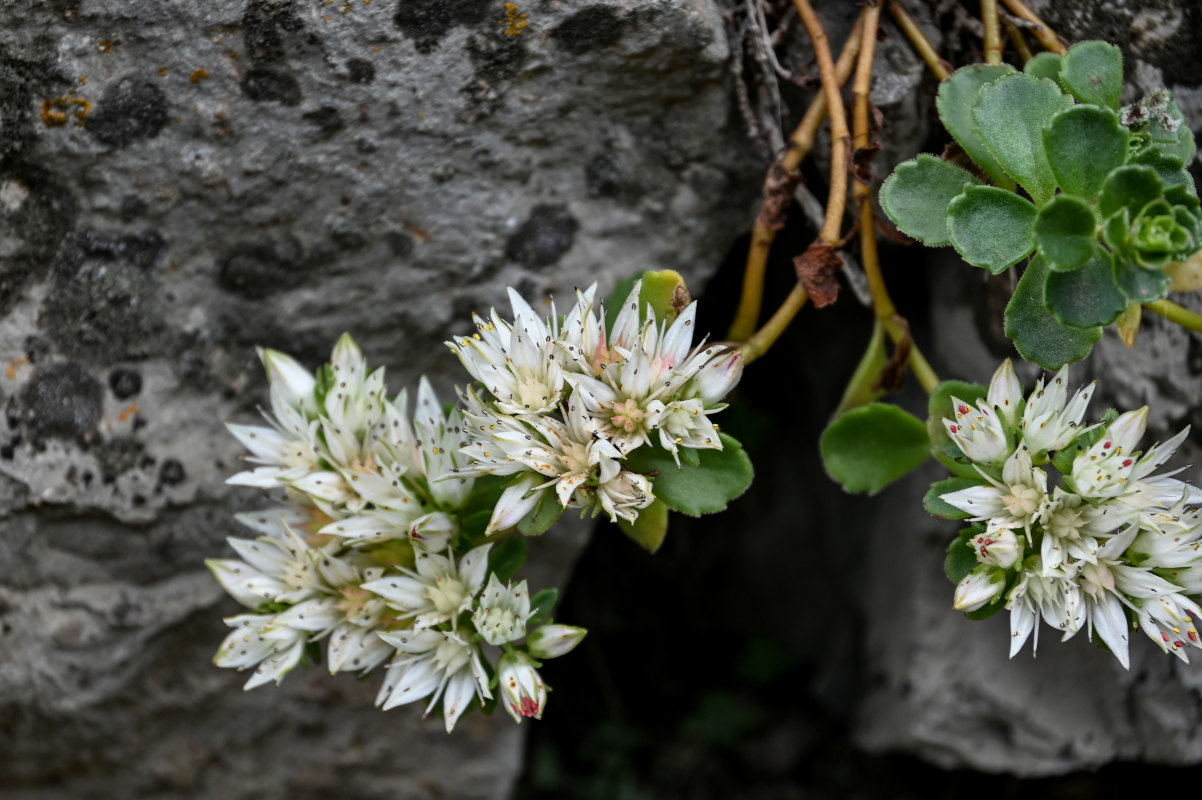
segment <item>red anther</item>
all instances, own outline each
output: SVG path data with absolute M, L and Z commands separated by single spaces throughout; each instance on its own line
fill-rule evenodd
M 962 404 L 957 409 L 958 413 L 962 415 L 967 414 L 969 410 L 967 406 Z
M 1162 637 L 1165 642 L 1169 642 L 1170 640 L 1169 636 L 1165 632 L 1161 632 Z
M 539 704 L 532 698 L 526 697 L 522 699 L 522 707 L 519 712 L 524 716 L 532 717 L 536 716 L 539 710 Z
M 1197 631 L 1190 631 L 1188 635 L 1191 640 L 1195 642 L 1199 641 Z
M 1104 443 L 1104 449 L 1109 449 L 1112 445 L 1112 441 L 1108 441 Z
M 1184 646 L 1183 642 L 1179 640 L 1173 642 L 1174 647 L 1175 647 L 1179 648 Z
M 1123 468 L 1124 467 L 1128 467 L 1129 466 L 1133 463 L 1131 459 L 1125 459 L 1122 463 Z
M 949 430 L 952 434 L 956 433 L 958 429 L 956 425 L 953 425 L 949 426 Z

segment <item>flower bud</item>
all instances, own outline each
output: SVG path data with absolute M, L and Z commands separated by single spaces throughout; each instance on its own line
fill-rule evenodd
M 1021 558 L 1024 550 L 1023 538 L 1008 529 L 1001 529 L 991 533 L 983 533 L 973 538 L 971 542 L 978 559 L 981 563 L 991 565 L 1005 569 L 1009 569 L 1015 566 Z
M 497 670 L 498 685 L 501 691 L 501 701 L 512 718 L 520 724 L 523 717 L 541 719 L 547 700 L 547 688 L 541 677 L 525 653 L 515 651 L 504 654 L 498 663 Z
M 981 564 L 956 585 L 953 608 L 959 611 L 969 612 L 976 611 L 1001 594 L 1005 586 L 1005 575 L 1002 570 L 988 564 Z
M 543 625 L 531 632 L 527 638 L 527 645 L 530 652 L 536 659 L 547 659 L 554 658 L 564 655 L 572 650 L 577 646 L 587 633 L 587 629 L 567 625 L 554 624 Z

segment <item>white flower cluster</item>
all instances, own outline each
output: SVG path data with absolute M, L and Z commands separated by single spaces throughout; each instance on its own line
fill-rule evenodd
M 1202 594 L 1202 517 L 1202 491 L 1167 474 L 1153 474 L 1185 439 L 1188 429 L 1142 453 L 1137 448 L 1147 421 L 1147 407 L 1086 427 L 1081 423 L 1094 386 L 1090 385 L 1068 398 L 1066 367 L 1046 385 L 1042 379 L 1026 399 L 1008 360 L 996 371 L 986 395 L 974 404 L 953 397 L 953 416 L 942 421 L 947 432 L 975 469 L 980 484 L 942 494 L 940 500 L 964 513 L 975 525 L 962 543 L 974 551 L 978 565 L 956 585 L 954 607 L 970 613 L 1001 603 L 1011 612 L 1011 657 L 1018 652 L 1034 630 L 1037 647 L 1039 618 L 1068 639 L 1085 627 L 1091 637 L 1094 631 L 1123 665 L 1128 666 L 1128 632 L 1137 627 L 1162 648 L 1188 661 L 1187 649 L 1202 646 L 1195 624 L 1202 612 L 1190 595 Z
M 509 290 L 514 319 L 507 323 L 493 310 L 487 320 L 475 315 L 476 332 L 447 343 L 484 390 L 469 389 L 462 395 L 468 443 L 462 450 L 472 461 L 455 472 L 462 476 L 518 476 L 499 501 L 489 525 L 489 532 L 511 526 L 536 507 L 542 490 L 553 488 L 559 503 L 630 521 L 655 500 L 651 478 L 626 468 L 628 454 L 640 447 L 661 447 L 679 461 L 681 448 L 721 450 L 723 445 L 709 415 L 726 407 L 721 401 L 742 376 L 742 354 L 720 345 L 692 344 L 697 302 L 689 303 L 670 324 L 658 323 L 652 307 L 640 308 L 641 281 L 634 284 L 607 336 L 604 310 L 595 303 L 596 285 L 577 293 L 577 302 L 560 323 L 553 306 L 548 320 L 539 316 L 515 291 Z
M 387 708 L 428 698 L 427 714 L 440 702 L 448 733 L 473 699 L 492 700 L 494 687 L 514 720 L 542 716 L 547 692 L 534 661 L 568 653 L 586 633 L 578 627 L 544 624 L 527 633 L 527 625 L 538 612 L 525 583 L 505 583 L 489 570 L 490 543 L 471 542 L 462 525 L 472 505 L 475 482 L 464 472 L 469 462 L 460 411 L 445 415 L 427 380 L 420 380 L 415 418 L 408 417 L 406 391 L 389 400 L 382 368 L 371 372 L 351 337 L 341 337 L 328 363 L 314 376 L 287 355 L 268 350 L 260 352 L 270 380 L 271 409 L 265 426 L 228 425 L 232 433 L 248 448 L 254 468 L 234 476 L 229 483 L 283 490 L 289 503 L 238 517 L 261 535 L 256 539 L 229 539 L 240 559 L 209 560 L 208 565 L 225 590 L 251 611 L 225 620 L 233 629 L 214 658 L 218 666 L 255 670 L 245 688 L 277 682 L 303 659 L 308 645 L 326 639 L 329 672 L 352 671 L 362 674 L 388 663 L 377 705 Z M 484 665 L 489 648 L 502 648 L 494 679 Z

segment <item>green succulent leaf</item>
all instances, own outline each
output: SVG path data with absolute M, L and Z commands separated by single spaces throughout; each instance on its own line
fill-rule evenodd
M 653 487 L 656 497 L 672 509 L 691 516 L 698 516 L 723 510 L 730 501 L 743 494 L 750 485 L 753 477 L 751 462 L 738 440 L 724 433 L 719 433 L 723 450 L 698 449 L 699 467 L 677 466 L 671 454 L 662 448 L 645 445 L 634 450 L 627 459 L 627 467 L 634 471 L 645 474 L 656 473 L 653 479 Z
M 1121 209 L 1128 209 L 1132 218 L 1139 213 L 1147 204 L 1162 197 L 1164 190 L 1164 184 L 1153 168 L 1145 165 L 1126 165 L 1112 170 L 1103 183 L 1099 201 L 1099 209 L 1104 219 L 1108 218 Z
M 998 186 L 1011 189 L 1015 186 L 1013 177 L 1009 176 L 989 150 L 975 128 L 971 114 L 971 108 L 983 86 L 1015 72 L 1009 65 L 974 64 L 960 68 L 940 84 L 936 100 L 937 111 L 944 125 L 964 150 Z
M 560 503 L 554 492 L 549 490 L 543 490 L 534 508 L 515 525 L 520 533 L 526 536 L 537 536 L 546 532 L 559 518 L 563 513 L 565 509 Z
M 1040 205 L 1050 199 L 1056 189 L 1056 179 L 1044 150 L 1042 130 L 1055 115 L 1071 106 L 1072 99 L 1064 95 L 1053 81 L 1015 72 L 981 88 L 971 113 L 976 131 L 1003 169 L 1027 190 L 1036 203 Z
M 505 582 L 509 581 L 521 567 L 527 557 L 528 547 L 526 539 L 522 537 L 512 537 L 502 541 L 491 548 L 488 559 L 489 565 L 489 571 L 497 574 L 498 580 Z
M 531 597 L 531 615 L 527 622 L 528 629 L 532 630 L 540 624 L 546 622 L 550 619 L 558 599 L 558 590 L 552 587 L 542 589 Z
M 851 411 L 832 421 L 820 437 L 820 450 L 827 473 L 848 492 L 876 494 L 887 485 L 921 465 L 931 454 L 926 424 L 894 404 L 874 403 Z
M 1059 194 L 1040 209 L 1035 224 L 1035 235 L 1037 248 L 1053 271 L 1069 271 L 1078 268 L 1092 257 L 1096 246 L 1097 222 L 1093 211 L 1086 202 L 1072 195 Z
M 1037 209 L 1031 202 L 1012 192 L 995 187 L 969 185 L 951 203 L 948 210 L 948 228 L 951 240 L 956 249 L 968 263 L 986 268 L 996 275 L 1025 257 L 1035 248 L 1035 235 L 1034 231 Z
M 903 233 L 929 246 L 943 246 L 951 243 L 948 233 L 947 209 L 952 199 L 961 194 L 967 185 L 980 185 L 980 181 L 964 170 L 929 154 L 919 154 L 917 158 L 900 164 L 882 185 L 879 197 L 884 210 Z
M 1067 109 L 1055 115 L 1042 133 L 1045 152 L 1058 185 L 1066 192 L 1091 201 L 1098 195 L 1107 176 L 1112 170 L 1123 165 L 1128 155 L 1130 134 L 1120 123 L 1117 114 L 1109 109 L 1090 105 L 1079 105 Z
M 960 509 L 945 502 L 941 499 L 942 495 L 951 493 L 976 486 L 984 485 L 981 478 L 950 477 L 933 483 L 924 496 L 923 504 L 928 513 L 940 519 L 966 519 L 971 516 Z
M 1124 107 L 1120 112 L 1125 125 L 1142 136 L 1146 146 L 1178 160 L 1183 164 L 1190 164 L 1196 154 L 1196 143 L 1179 105 L 1170 91 L 1166 89 L 1159 89 L 1137 103 Z
M 1088 354 L 1094 342 L 1101 338 L 1102 330 L 1101 326 L 1085 328 L 1069 326 L 1059 321 L 1043 303 L 1044 288 L 1049 270 L 1043 259 L 1036 256 L 1023 274 L 1005 311 L 1005 334 L 1013 341 L 1021 357 L 1050 370 L 1056 370 L 1065 364 L 1079 360 Z
M 1070 48 L 1063 58 L 1061 64 L 1061 77 L 1067 87 L 1079 101 L 1118 110 L 1123 79 L 1122 55 L 1120 49 L 1103 41 L 1082 41 Z
M 1128 305 L 1128 299 L 1115 283 L 1112 255 L 1104 249 L 1097 248 L 1090 259 L 1078 269 L 1067 272 L 1049 272 L 1043 290 L 1043 301 L 1058 321 L 1066 325 L 1081 328 L 1110 325 Z
M 1061 84 L 1061 64 L 1062 60 L 1060 55 L 1052 52 L 1041 52 L 1026 61 L 1022 71 L 1034 77 L 1049 79 Z
M 1146 149 L 1136 154 L 1130 158 L 1130 163 L 1144 165 L 1151 167 L 1166 186 L 1182 185 L 1192 194 L 1195 190 L 1195 184 L 1192 176 L 1177 157 L 1167 154 L 1155 149 Z
M 961 530 L 958 536 L 948 547 L 945 562 L 945 573 L 952 583 L 957 584 L 967 576 L 979 563 L 970 542 L 973 536 L 978 535 L 982 529 L 977 527 Z
M 651 553 L 655 553 L 661 546 L 666 536 L 669 520 L 669 510 L 667 504 L 657 499 L 649 506 L 639 511 L 638 515 L 634 522 L 629 522 L 624 519 L 619 519 L 618 523 L 619 527 L 628 537 Z
M 1131 302 L 1141 304 L 1164 298 L 1168 293 L 1171 277 L 1160 269 L 1143 267 L 1136 260 L 1116 256 L 1114 269 L 1115 283 Z

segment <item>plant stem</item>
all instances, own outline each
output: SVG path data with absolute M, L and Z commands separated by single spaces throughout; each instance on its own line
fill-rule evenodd
M 777 232 L 767 227 L 757 218 L 752 230 L 751 239 L 743 275 L 743 289 L 737 313 L 727 335 L 729 341 L 744 341 L 754 332 L 761 312 L 765 272 L 768 254 Z M 790 139 L 792 145 L 781 159 L 781 165 L 790 172 L 795 171 L 812 148 L 818 131 L 827 116 L 828 108 L 826 94 L 821 92 L 812 102 Z M 848 80 L 860 46 L 860 23 L 858 20 L 842 49 L 835 68 L 840 86 Z
M 1187 329 L 1202 333 L 1202 316 L 1173 302 L 1163 299 L 1144 304 L 1144 307 Z
M 1046 50 L 1062 55 L 1066 54 L 1066 48 L 1062 40 L 1036 15 L 1020 0 L 1002 0 L 1008 9 L 1016 16 L 1033 24 L 1032 33 Z
M 940 57 L 914 20 L 903 7 L 899 0 L 891 0 L 888 7 L 896 23 L 907 37 L 916 51 L 939 81 L 948 78 L 952 71 L 950 65 Z
M 781 335 L 808 299 L 805 289 L 798 283 L 770 319 L 752 336 L 741 346 L 740 350 L 747 364 L 762 356 Z
M 1018 27 L 1011 22 L 1008 18 L 1002 18 L 1002 23 L 1005 30 L 1021 60 L 1024 64 L 1031 59 L 1032 55 L 1031 51 L 1026 41 Z
M 826 32 L 808 0 L 793 0 L 810 37 L 822 80 L 823 88 L 827 100 L 831 138 L 830 187 L 825 218 L 819 237 L 832 248 L 840 242 L 843 215 L 846 206 L 848 150 L 849 134 L 845 110 Z
M 985 60 L 987 64 L 1002 64 L 1002 46 L 998 13 L 997 0 L 980 0 L 981 14 L 985 29 L 984 38 Z

